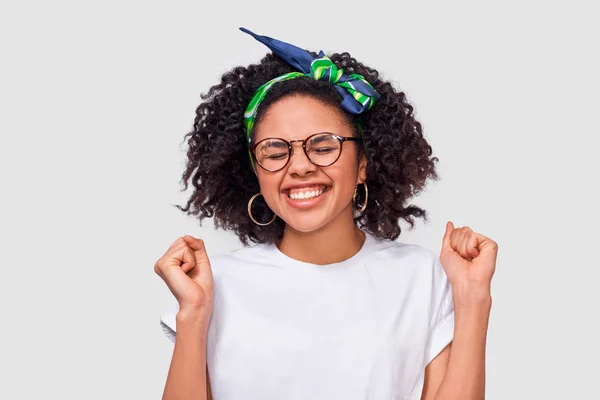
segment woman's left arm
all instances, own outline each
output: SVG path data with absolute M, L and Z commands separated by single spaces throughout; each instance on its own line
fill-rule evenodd
M 491 307 L 491 280 L 495 270 L 498 245 L 490 239 L 472 231 L 469 227 L 455 228 L 451 222 L 447 222 L 440 259 L 451 285 L 454 305 L 455 321 L 453 342 L 430 362 L 425 371 L 425 379 L 422 400 L 483 400 L 485 396 L 485 355 L 488 324 Z

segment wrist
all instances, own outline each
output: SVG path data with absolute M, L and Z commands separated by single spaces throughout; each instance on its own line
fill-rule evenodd
M 452 290 L 452 295 L 455 307 L 456 308 L 461 308 L 468 307 L 466 308 L 476 307 L 480 308 L 491 305 L 491 289 L 489 284 L 478 284 L 467 282 L 460 282 L 451 286 Z
M 489 294 L 485 296 L 483 295 L 466 299 L 464 298 L 457 298 L 453 299 L 454 303 L 454 307 L 455 315 L 466 316 L 484 316 L 488 317 L 491 311 L 492 302 L 492 298 Z
M 183 308 L 178 311 L 176 315 L 176 322 L 178 332 L 180 328 L 196 330 L 207 331 L 208 329 L 211 313 L 211 311 L 204 308 Z

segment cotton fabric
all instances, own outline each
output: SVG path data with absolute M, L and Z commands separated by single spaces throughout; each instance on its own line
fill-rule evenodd
M 284 399 L 339 400 L 393 400 L 420 399 L 424 381 L 424 368 L 452 341 L 454 328 L 454 313 L 451 288 L 438 256 L 431 251 L 419 245 L 379 239 L 367 233 L 365 242 L 356 255 L 342 262 L 325 265 L 316 265 L 289 258 L 273 244 L 261 244 L 210 257 L 214 280 L 213 308 L 207 337 L 207 359 L 212 395 L 215 400 L 279 400 Z M 174 343 L 176 339 L 176 306 L 161 316 L 160 323 L 165 334 Z

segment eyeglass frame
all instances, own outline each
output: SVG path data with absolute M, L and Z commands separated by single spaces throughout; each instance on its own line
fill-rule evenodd
M 312 164 L 321 167 L 327 167 L 332 165 L 338 161 L 342 153 L 344 142 L 351 141 L 358 142 L 362 141 L 362 137 L 349 137 L 343 136 L 329 132 L 317 132 L 304 139 L 288 140 L 281 138 L 273 137 L 269 137 L 262 139 L 248 148 L 250 152 L 259 166 L 266 171 L 271 172 L 278 172 L 285 168 L 289 163 L 293 154 L 293 143 L 298 142 L 302 143 L 302 147 L 306 157 Z M 336 159 L 328 165 L 319 165 L 312 161 L 306 150 L 306 142 L 315 136 L 327 134 L 332 136 L 340 142 L 340 150 Z M 288 148 L 288 156 L 285 164 L 281 168 L 274 170 L 267 169 L 259 163 L 255 153 L 256 147 L 265 140 L 269 140 L 272 139 L 280 140 L 287 144 Z

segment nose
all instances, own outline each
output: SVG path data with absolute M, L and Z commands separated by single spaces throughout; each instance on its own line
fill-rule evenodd
M 291 141 L 292 149 L 289 162 L 288 169 L 288 173 L 303 176 L 308 173 L 316 171 L 317 166 L 311 163 L 304 151 L 301 141 Z

